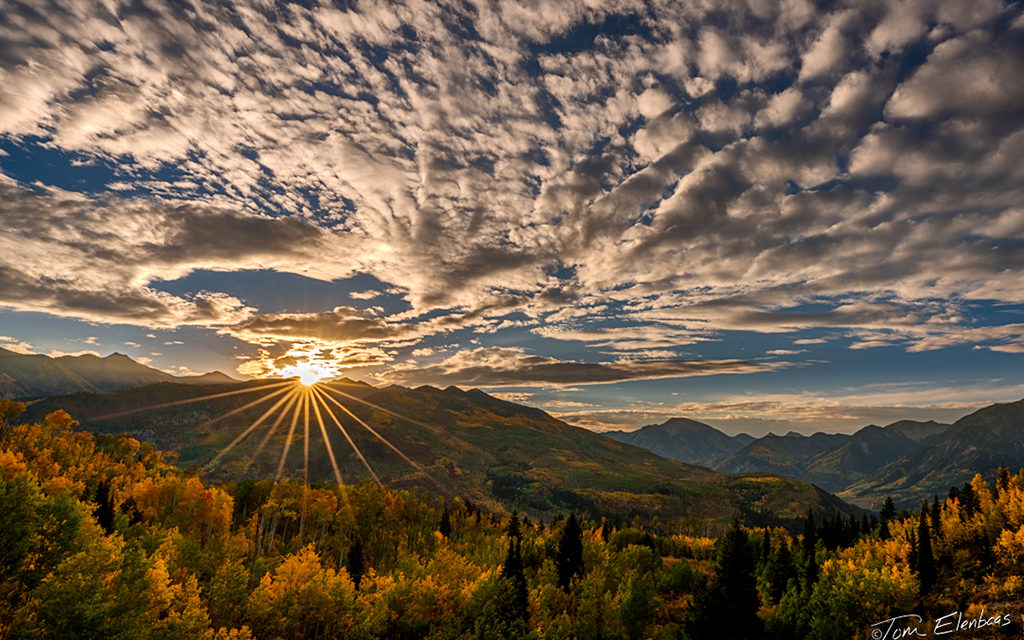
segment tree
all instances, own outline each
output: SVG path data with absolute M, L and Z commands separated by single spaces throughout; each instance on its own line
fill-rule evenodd
M 884 502 L 883 507 L 880 513 L 880 519 L 884 522 L 888 522 L 894 519 L 896 512 L 894 501 L 891 497 L 887 497 Z
M 564 590 L 568 590 L 574 576 L 582 576 L 584 568 L 583 561 L 582 531 L 575 514 L 571 514 L 564 527 L 559 542 L 555 561 L 558 572 L 558 584 Z
M 812 552 L 815 547 L 817 539 L 817 531 L 813 511 L 809 509 L 804 522 L 804 526 L 803 545 L 805 553 Z
M 745 531 L 735 521 L 720 541 L 716 561 L 716 571 L 714 579 L 706 590 L 698 590 L 691 613 L 686 622 L 687 632 L 696 640 L 703 638 L 731 638 L 746 640 L 761 638 L 763 634 L 763 625 L 758 615 L 760 601 L 757 591 L 755 572 L 756 566 L 756 553 Z
M 95 500 L 97 507 L 94 516 L 107 535 L 114 533 L 114 517 L 115 513 L 114 500 L 109 480 L 104 480 L 99 483 L 96 494 Z
M 769 598 L 772 603 L 777 603 L 781 598 L 790 580 L 796 576 L 789 545 L 784 539 L 781 544 L 768 561 L 765 578 L 769 585 Z
M 355 540 L 347 552 L 347 568 L 351 579 L 357 591 L 359 588 L 362 577 L 365 571 L 365 567 L 363 547 L 359 540 Z
M 442 514 L 438 529 L 442 536 L 448 538 L 452 529 L 450 515 L 448 508 L 445 507 Z
M 0 442 L 4 442 L 8 436 L 9 430 L 13 427 L 16 420 L 26 410 L 26 405 L 20 401 L 6 400 L 0 400 Z
M 918 538 L 917 552 L 918 560 L 916 568 L 919 574 L 920 592 L 922 596 L 926 595 L 934 584 L 937 578 L 937 569 L 931 543 L 928 524 L 929 515 L 926 501 L 922 506 L 919 522 L 917 538 Z
M 649 574 L 640 574 L 629 577 L 623 588 L 623 594 L 620 598 L 620 605 L 619 612 L 620 618 L 630 640 L 640 640 L 647 637 L 646 632 L 654 618 L 657 611 L 657 607 L 654 600 L 654 590 Z
M 501 570 L 500 577 L 509 582 L 512 598 L 509 611 L 512 617 L 526 620 L 528 616 L 528 589 L 521 554 L 521 535 L 519 531 L 518 516 L 514 512 L 508 528 L 509 544 L 505 561 Z
M 931 531 L 937 538 L 941 536 L 941 508 L 936 495 L 933 499 L 930 511 L 930 523 Z

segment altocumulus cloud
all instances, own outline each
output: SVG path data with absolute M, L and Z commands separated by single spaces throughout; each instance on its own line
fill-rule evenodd
M 579 385 L 602 384 L 632 380 L 702 376 L 724 374 L 743 374 L 772 371 L 789 365 L 783 362 L 757 363 L 740 360 L 699 360 L 665 359 L 625 360 L 595 363 L 558 360 L 554 358 L 527 354 L 522 349 L 494 347 L 461 351 L 437 364 L 423 367 L 398 367 L 378 377 L 389 383 L 410 385 L 431 383 L 476 386 L 565 385 Z
M 76 161 L 100 161 L 115 166 L 108 193 L 80 193 L 4 180 L 0 305 L 97 320 L 172 327 L 184 324 L 231 326 L 247 339 L 288 341 L 319 332 L 385 345 L 418 332 L 403 326 L 431 313 L 431 332 L 457 325 L 500 329 L 503 315 L 545 333 L 628 350 L 703 339 L 723 331 L 781 332 L 832 326 L 869 344 L 900 344 L 917 351 L 957 343 L 959 334 L 1012 353 L 1023 340 L 1019 327 L 974 327 L 962 307 L 972 301 L 1024 303 L 1024 98 L 1017 71 L 1024 67 L 1024 21 L 1019 4 L 998 1 L 840 2 L 821 9 L 803 0 L 773 3 L 567 2 L 357 3 L 92 2 L 67 0 L 11 5 L 0 22 L 0 134 L 4 141 L 55 150 Z M 181 277 L 198 269 L 273 269 L 330 280 L 365 272 L 401 289 L 411 309 L 399 319 L 353 318 L 347 313 L 287 319 L 260 317 L 242 301 L 214 291 L 175 297 L 153 289 L 153 280 Z M 653 377 L 714 368 L 656 360 L 613 363 L 531 362 L 523 355 L 509 368 L 539 380 Z M 450 378 L 511 379 L 516 375 L 468 358 L 433 371 Z M 606 328 L 617 322 L 645 328 L 638 339 Z M 801 308 L 809 303 L 826 307 L 819 318 Z

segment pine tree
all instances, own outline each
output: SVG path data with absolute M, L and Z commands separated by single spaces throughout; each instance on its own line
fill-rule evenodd
M 449 510 L 445 507 L 442 514 L 438 529 L 442 536 L 448 538 L 452 529 Z
M 812 554 L 817 540 L 817 532 L 813 512 L 809 508 L 807 516 L 804 522 L 804 528 L 803 545 L 805 552 L 811 552 Z
M 584 570 L 583 563 L 582 531 L 575 514 L 571 514 L 564 527 L 558 545 L 555 561 L 558 572 L 558 584 L 564 590 L 569 590 L 573 576 L 581 576 Z
M 796 577 L 791 554 L 788 544 L 784 539 L 778 548 L 770 559 L 765 577 L 770 586 L 769 597 L 772 603 L 778 602 L 785 591 L 790 579 Z
M 933 499 L 930 512 L 930 519 L 931 533 L 937 538 L 941 536 L 941 508 L 937 496 L 933 496 Z
M 937 569 L 933 553 L 927 520 L 929 516 L 927 502 L 922 505 L 918 530 L 917 561 L 917 570 L 919 575 L 920 589 L 921 596 L 927 595 L 937 578 Z
M 809 589 L 813 584 L 817 582 L 819 570 L 815 551 L 812 549 L 806 554 L 804 575 L 805 577 L 805 586 Z
M 511 584 L 512 590 L 511 617 L 525 620 L 528 616 L 528 591 L 521 554 L 521 537 L 517 512 L 513 514 L 507 530 L 509 545 L 504 563 L 501 570 L 500 576 Z
M 716 575 L 706 594 L 695 599 L 695 603 L 703 607 L 705 611 L 695 611 L 693 616 L 687 621 L 687 632 L 695 639 L 708 637 L 752 640 L 763 637 L 763 624 L 758 615 L 760 601 L 757 591 L 755 574 L 757 553 L 743 530 L 735 520 L 720 542 L 716 560 Z
M 1004 492 L 1009 488 L 1010 480 L 1010 475 L 1009 471 L 1005 465 L 1000 465 L 1000 466 L 997 472 L 996 488 L 997 492 Z
M 880 519 L 884 522 L 889 522 L 895 517 L 896 513 L 895 505 L 893 500 L 891 497 L 887 497 L 884 502 L 883 507 L 880 513 Z
M 349 549 L 347 555 L 347 569 L 357 591 L 360 587 L 361 579 L 365 571 L 365 564 L 362 543 L 357 539 Z
M 106 534 L 112 534 L 114 530 L 114 516 L 115 512 L 114 501 L 109 480 L 104 480 L 99 483 L 96 494 L 96 499 L 97 507 L 94 515 L 98 523 L 103 529 Z

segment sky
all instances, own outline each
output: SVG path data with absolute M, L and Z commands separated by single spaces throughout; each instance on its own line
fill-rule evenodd
M 593 429 L 632 428 L 678 416 L 701 419 L 730 433 L 845 431 L 904 418 L 953 420 L 987 403 L 1024 398 L 1024 8 L 1019 2 L 980 1 L 514 2 L 199 2 L 62 0 L 48 3 L 8 0 L 0 17 L 0 348 L 51 355 L 118 352 L 177 375 L 219 369 L 239 379 L 310 370 L 383 384 L 478 387 Z

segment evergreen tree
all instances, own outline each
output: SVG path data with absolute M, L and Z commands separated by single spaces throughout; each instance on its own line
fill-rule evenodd
M 509 582 L 512 590 L 512 601 L 508 609 L 512 617 L 526 620 L 528 616 L 528 591 L 521 554 L 521 538 L 517 513 L 513 513 L 507 531 L 509 539 L 509 545 L 504 563 L 501 570 L 500 576 Z
M 973 517 L 979 508 L 979 501 L 970 482 L 963 484 L 960 494 L 960 503 L 962 507 L 961 513 L 961 519 L 969 520 Z
M 445 507 L 442 514 L 438 529 L 443 537 L 448 538 L 451 532 L 452 526 L 451 527 L 450 513 L 447 507 Z
M 887 497 L 884 502 L 883 507 L 880 513 L 880 519 L 884 522 L 888 522 L 894 519 L 896 512 L 894 501 L 891 497 Z
M 937 538 L 941 536 L 941 507 L 938 501 L 937 496 L 933 496 L 933 499 L 930 512 L 930 519 L 931 533 Z
M 1006 491 L 1009 487 L 1010 481 L 1010 475 L 1009 471 L 1005 465 L 1000 465 L 1000 466 L 997 472 L 997 478 L 995 484 L 997 493 Z
M 347 569 L 355 587 L 358 590 L 360 586 L 361 579 L 365 571 L 365 565 L 363 549 L 361 542 L 357 539 L 350 547 L 347 554 Z
M 766 527 L 763 534 L 760 561 L 762 563 L 766 563 L 768 560 L 771 553 L 771 544 L 769 531 Z
M 813 512 L 809 508 L 807 516 L 804 522 L 804 528 L 803 545 L 805 553 L 810 552 L 812 553 L 817 541 L 817 532 Z
M 114 530 L 114 518 L 115 510 L 113 496 L 111 490 L 109 480 L 103 480 L 98 484 L 96 495 L 96 499 L 97 507 L 94 516 L 107 535 L 112 534 Z
M 571 514 L 564 527 L 559 541 L 555 562 L 558 573 L 558 584 L 564 590 L 568 590 L 574 576 L 583 576 L 583 558 L 582 531 L 575 514 Z
M 695 640 L 722 638 L 741 640 L 750 640 L 763 637 L 763 625 L 757 614 L 760 604 L 756 586 L 755 572 L 757 555 L 756 548 L 735 520 L 732 525 L 719 542 L 715 566 L 716 572 L 713 581 L 705 588 L 699 588 L 685 623 L 687 634 Z
M 770 586 L 769 597 L 772 603 L 779 602 L 790 580 L 795 577 L 795 571 L 789 546 L 784 539 L 769 561 L 765 577 Z
M 927 594 L 937 579 L 937 569 L 933 553 L 927 520 L 929 516 L 927 503 L 923 503 L 921 511 L 918 528 L 917 563 L 920 585 L 920 594 L 923 596 Z
M 805 571 L 804 569 L 805 584 L 808 590 L 818 581 L 818 566 L 815 552 L 813 549 L 806 555 L 805 562 Z

